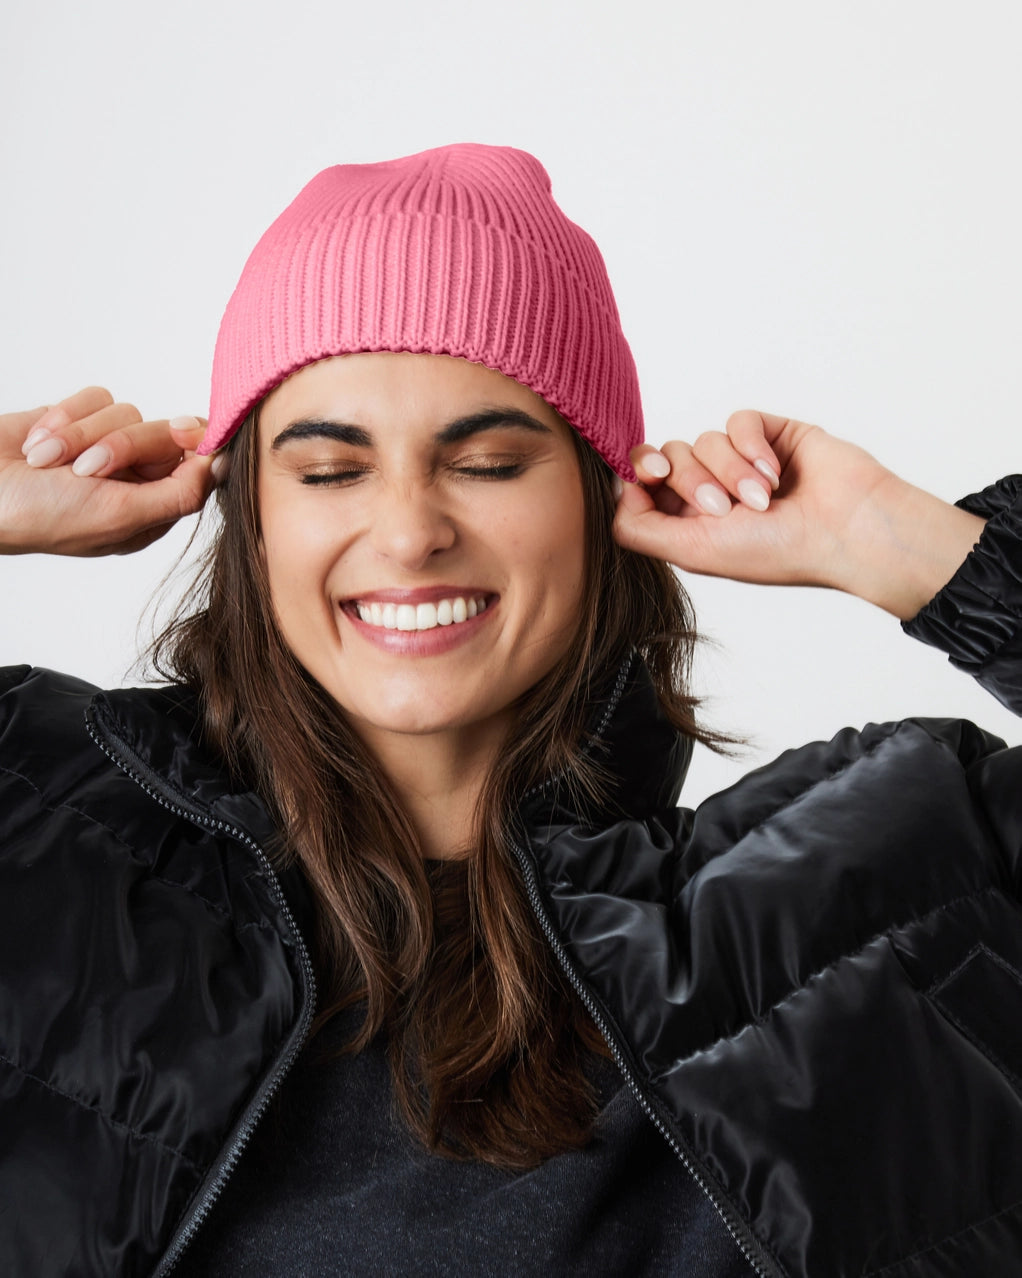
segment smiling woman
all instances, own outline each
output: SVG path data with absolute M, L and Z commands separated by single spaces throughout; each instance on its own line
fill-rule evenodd
M 220 525 L 190 593 L 153 654 L 166 686 L 108 692 L 27 665 L 0 673 L 0 1269 L 19 1278 L 66 1275 L 615 1274 L 718 1278 L 860 1274 L 905 1278 L 1016 1274 L 1022 1262 L 1022 1051 L 1010 1028 L 1022 1014 L 1020 757 L 972 725 L 940 718 L 870 726 L 792 751 L 693 812 L 675 807 L 693 741 L 721 742 L 697 724 L 687 671 L 696 635 L 678 568 L 762 583 L 829 585 L 875 603 L 1022 710 L 1022 478 L 1013 475 L 953 507 L 897 478 L 867 453 L 801 421 L 745 410 L 690 443 L 645 446 L 636 372 L 598 248 L 557 206 L 539 161 L 515 149 L 463 143 L 380 164 L 334 166 L 315 177 L 258 242 L 228 305 L 217 341 L 210 420 L 149 421 L 96 387 L 50 407 L 0 418 L 0 550 L 95 554 L 141 547 L 215 493 Z
M 524 1168 L 588 1140 L 594 1115 L 592 1083 L 583 1066 L 606 1050 L 538 933 L 506 840 L 525 791 L 555 774 L 576 802 L 604 807 L 612 795 L 599 763 L 578 750 L 590 720 L 634 645 L 644 652 L 667 714 L 687 740 L 712 738 L 696 727 L 684 681 L 693 638 L 687 600 L 678 578 L 660 561 L 627 554 L 610 536 L 613 472 L 548 403 L 532 390 L 490 367 L 440 354 L 363 351 L 305 364 L 256 404 L 227 447 L 227 477 L 218 490 L 225 525 L 206 568 L 206 609 L 183 616 L 161 641 L 158 661 L 168 677 L 204 691 L 207 730 L 221 755 L 275 803 L 290 846 L 316 891 L 322 1025 L 360 996 L 367 1012 L 351 1039 L 362 1048 L 386 1031 L 397 1099 L 408 1123 L 434 1151 Z M 428 942 L 452 892 L 462 902 L 439 950 Z M 463 862 L 458 878 L 426 880 L 423 860 Z M 367 930 L 366 919 L 389 919 L 386 928 Z
M 579 464 L 570 429 L 538 395 L 490 368 L 428 353 L 350 354 L 316 363 L 291 376 L 265 399 L 259 412 L 259 504 L 268 578 L 278 623 L 290 650 L 345 711 L 353 726 L 392 777 L 409 768 L 405 733 L 421 734 L 416 756 L 435 755 L 428 769 L 445 783 L 468 766 L 487 772 L 509 731 L 514 703 L 562 659 L 578 627 L 584 560 L 584 510 Z M 434 794 L 433 808 L 447 806 Z

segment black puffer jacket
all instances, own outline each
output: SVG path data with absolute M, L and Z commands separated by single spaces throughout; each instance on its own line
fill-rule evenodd
M 759 1272 L 786 1275 L 1014 1275 L 1022 1272 L 1022 755 L 965 722 L 921 719 L 869 727 L 793 751 L 692 811 L 673 808 L 688 750 L 663 723 L 643 669 L 633 662 L 597 715 L 617 786 L 600 817 L 564 809 L 553 784 L 530 797 L 511 838 L 543 930 L 604 1031 L 638 1099 L 713 1202 Z M 0 673 L 0 1265 L 10 1278 L 165 1273 L 199 1226 L 306 1035 L 314 1002 L 312 970 L 300 932 L 301 884 L 277 881 L 263 851 L 274 835 L 258 798 L 233 791 L 198 749 L 192 700 L 178 688 L 101 693 L 65 676 L 22 667 Z M 908 629 L 945 649 L 1007 703 L 1022 710 L 1022 479 L 1015 477 L 962 504 L 991 517 L 977 551 Z

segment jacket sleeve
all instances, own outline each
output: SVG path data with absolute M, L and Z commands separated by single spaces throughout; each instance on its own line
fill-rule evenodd
M 1022 715 L 1022 475 L 1010 475 L 979 492 L 959 500 L 956 505 L 988 520 L 975 547 L 952 578 L 916 616 L 902 624 L 906 633 L 947 653 L 952 665 L 970 674 L 1008 708 Z

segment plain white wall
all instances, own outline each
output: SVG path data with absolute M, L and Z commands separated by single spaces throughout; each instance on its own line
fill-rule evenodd
M 557 200 L 602 245 L 640 372 L 650 439 L 690 438 L 745 405 L 802 417 L 857 440 L 911 480 L 951 500 L 1021 466 L 1019 439 L 1020 132 L 1019 11 L 1012 3 L 949 4 L 930 1 L 637 0 L 625 6 L 570 0 L 488 5 L 469 0 L 379 5 L 232 0 L 15 1 L 7 7 L 0 53 L 0 277 L 4 330 L 0 409 L 36 406 L 98 381 L 151 417 L 207 411 L 209 365 L 219 315 L 254 240 L 307 179 L 329 163 L 386 159 L 460 139 L 511 144 L 536 152 L 551 173 Z M 1017 741 L 1018 723 L 935 653 L 903 637 L 895 620 L 841 595 L 689 580 L 702 627 L 718 644 L 701 652 L 695 678 L 713 724 L 753 737 L 744 761 L 720 761 L 700 751 L 684 797 L 690 803 L 782 749 L 846 725 L 916 713 L 966 715 Z M 103 684 L 124 682 L 135 655 L 136 619 L 188 536 L 183 528 L 140 555 L 105 560 L 5 559 L 0 664 L 25 660 L 71 670 Z

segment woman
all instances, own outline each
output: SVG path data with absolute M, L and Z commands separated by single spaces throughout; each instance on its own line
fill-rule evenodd
M 0 708 L 5 830 L 0 1044 L 6 1073 L 0 1250 L 9 1273 L 363 1273 L 1010 1274 L 1022 1255 L 1019 1073 L 1018 756 L 970 725 L 938 720 L 882 725 L 792 752 L 692 813 L 674 806 L 697 725 L 684 679 L 693 635 L 686 597 L 668 565 L 755 581 L 831 584 L 886 608 L 1019 707 L 1019 480 L 1008 479 L 956 509 L 909 486 L 861 451 L 803 423 L 746 411 L 692 445 L 643 446 L 636 376 L 598 249 L 554 204 L 545 171 L 522 151 L 466 145 L 319 174 L 261 239 L 228 306 L 218 339 L 209 425 L 152 422 L 93 387 L 50 409 L 6 417 L 0 541 L 6 549 L 90 553 L 135 549 L 204 502 L 216 474 L 223 523 L 194 603 L 157 646 L 167 688 L 100 693 L 68 677 L 21 667 L 4 672 Z

